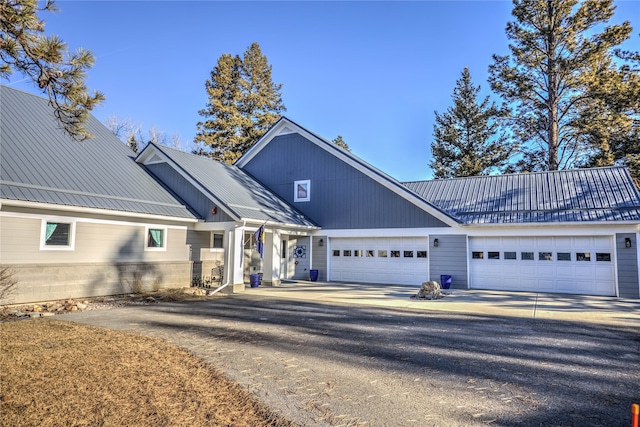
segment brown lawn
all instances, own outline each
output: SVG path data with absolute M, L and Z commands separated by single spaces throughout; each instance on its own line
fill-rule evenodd
M 294 424 L 276 415 L 263 406 L 244 389 L 229 380 L 210 366 L 186 352 L 159 339 L 119 332 L 47 318 L 41 318 L 0 323 L 0 426 L 249 426 L 293 426 Z

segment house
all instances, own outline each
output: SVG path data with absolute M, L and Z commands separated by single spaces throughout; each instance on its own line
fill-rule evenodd
M 317 270 L 322 281 L 383 283 L 415 286 L 428 279 L 440 280 L 440 275 L 451 275 L 454 288 L 540 291 L 639 298 L 637 235 L 640 218 L 640 196 L 626 170 L 620 167 L 401 183 L 327 140 L 283 117 L 233 166 L 151 143 L 137 156 L 93 117 L 86 126 L 97 138 L 81 143 L 72 141 L 58 128 L 46 99 L 0 85 L 0 264 L 15 270 L 19 285 L 13 303 L 123 293 L 135 288 L 189 286 L 195 277 L 234 292 L 243 292 L 251 274 L 261 273 L 264 284 L 277 286 L 284 280 L 309 280 L 310 270 Z M 257 231 L 262 229 L 263 255 L 255 250 Z

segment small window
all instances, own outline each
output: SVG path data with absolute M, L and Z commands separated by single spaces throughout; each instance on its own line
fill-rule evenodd
M 417 251 L 417 258 L 427 258 L 427 251 Z
M 340 250 L 333 250 L 333 256 L 335 257 L 339 257 L 340 255 Z
M 147 228 L 146 249 L 148 250 L 166 250 L 166 229 L 160 228 Z
M 392 250 L 391 253 L 391 258 L 399 258 L 400 256 L 400 251 L 398 250 Z
M 611 260 L 611 254 L 609 253 L 596 253 L 596 261 L 610 262 Z
M 212 248 L 215 249 L 222 249 L 223 247 L 223 234 L 213 233 L 212 242 Z
M 542 261 L 552 261 L 552 252 L 539 252 L 539 256 L 538 259 Z
M 351 250 L 343 250 L 343 256 L 348 257 L 352 256 L 351 255 Z
M 306 202 L 310 201 L 310 180 L 301 180 L 294 182 L 294 202 Z
M 507 260 L 516 260 L 517 258 L 517 253 L 513 251 L 507 251 L 509 252 L 504 252 L 504 259 Z
M 378 253 L 378 257 L 385 258 L 388 256 L 388 252 L 385 250 L 379 250 Z
M 484 252 L 479 251 L 476 251 L 472 252 L 472 259 L 484 259 Z
M 363 255 L 363 251 L 361 250 L 355 250 L 353 251 L 354 253 L 354 257 L 362 257 Z
M 71 223 L 46 222 L 45 238 L 44 241 L 45 246 L 70 246 L 71 240 Z
M 521 260 L 533 260 L 534 258 L 533 252 L 521 252 Z
M 500 252 L 488 252 L 488 259 L 495 260 L 499 260 L 500 258 Z
M 413 258 L 414 254 L 414 252 L 412 251 L 404 251 L 404 253 L 403 254 L 405 258 Z
M 583 261 L 587 262 L 591 261 L 590 253 L 586 252 L 584 253 L 576 253 L 576 261 Z
M 374 257 L 375 255 L 375 251 L 373 250 L 366 250 L 366 257 Z
M 558 252 L 557 255 L 557 260 L 560 261 L 571 261 L 571 253 Z

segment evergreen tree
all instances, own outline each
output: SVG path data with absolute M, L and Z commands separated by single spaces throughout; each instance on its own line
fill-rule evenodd
M 511 150 L 506 142 L 506 136 L 499 133 L 499 120 L 505 113 L 493 103 L 489 104 L 488 96 L 479 105 L 477 99 L 481 86 L 473 86 L 468 68 L 464 68 L 453 92 L 453 106 L 448 108 L 445 113 L 440 114 L 436 111 L 436 122 L 434 126 L 434 140 L 431 145 L 433 159 L 430 164 L 434 171 L 435 178 L 444 178 L 485 175 L 493 171 L 503 170 L 509 159 Z
M 103 94 L 96 92 L 90 96 L 85 85 L 85 71 L 93 66 L 94 58 L 91 52 L 82 49 L 69 54 L 65 43 L 56 36 L 43 36 L 45 23 L 37 17 L 37 12 L 57 10 L 52 0 L 47 0 L 42 8 L 38 8 L 37 0 L 0 0 L 0 77 L 7 79 L 16 70 L 35 82 L 42 91 L 48 94 L 50 104 L 54 109 L 54 115 L 61 126 L 73 139 L 81 141 L 92 137 L 84 125 L 87 121 L 91 110 L 105 99 Z
M 579 125 L 580 117 L 591 101 L 587 95 L 588 78 L 594 76 L 590 71 L 599 63 L 606 63 L 614 47 L 628 38 L 631 31 L 629 23 L 605 27 L 601 32 L 596 32 L 597 27 L 609 21 L 614 12 L 613 0 L 513 0 L 515 21 L 507 24 L 506 33 L 510 41 L 511 56 L 493 56 L 494 64 L 490 66 L 490 82 L 493 90 L 499 93 L 513 108 L 513 129 L 522 144 L 522 158 L 517 166 L 520 170 L 555 170 L 574 166 L 582 161 L 588 147 L 588 141 Z
M 351 150 L 348 144 L 344 141 L 342 136 L 341 135 L 337 135 L 339 136 L 332 140 L 333 143 L 342 148 L 350 152 Z
M 280 92 L 282 85 L 273 83 L 271 76 L 272 69 L 258 44 L 254 42 L 245 52 L 242 58 L 228 54 L 222 54 L 205 85 L 209 99 L 205 109 L 200 110 L 199 114 L 206 119 L 197 123 L 197 132 L 194 142 L 200 146 L 194 153 L 210 156 L 218 160 L 231 164 L 241 157 L 279 118 L 281 112 L 285 111 Z

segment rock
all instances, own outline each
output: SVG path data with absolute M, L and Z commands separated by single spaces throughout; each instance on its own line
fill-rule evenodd
M 68 310 L 71 311 L 78 311 L 78 307 L 74 305 L 74 306 L 69 307 Z
M 156 301 L 156 299 L 150 296 L 145 299 L 145 302 L 150 303 L 155 303 Z
M 87 309 L 88 305 L 87 303 L 80 303 L 79 301 L 76 305 L 77 309 L 81 311 Z
M 55 313 L 49 312 L 43 312 L 39 314 L 43 317 L 55 316 Z

